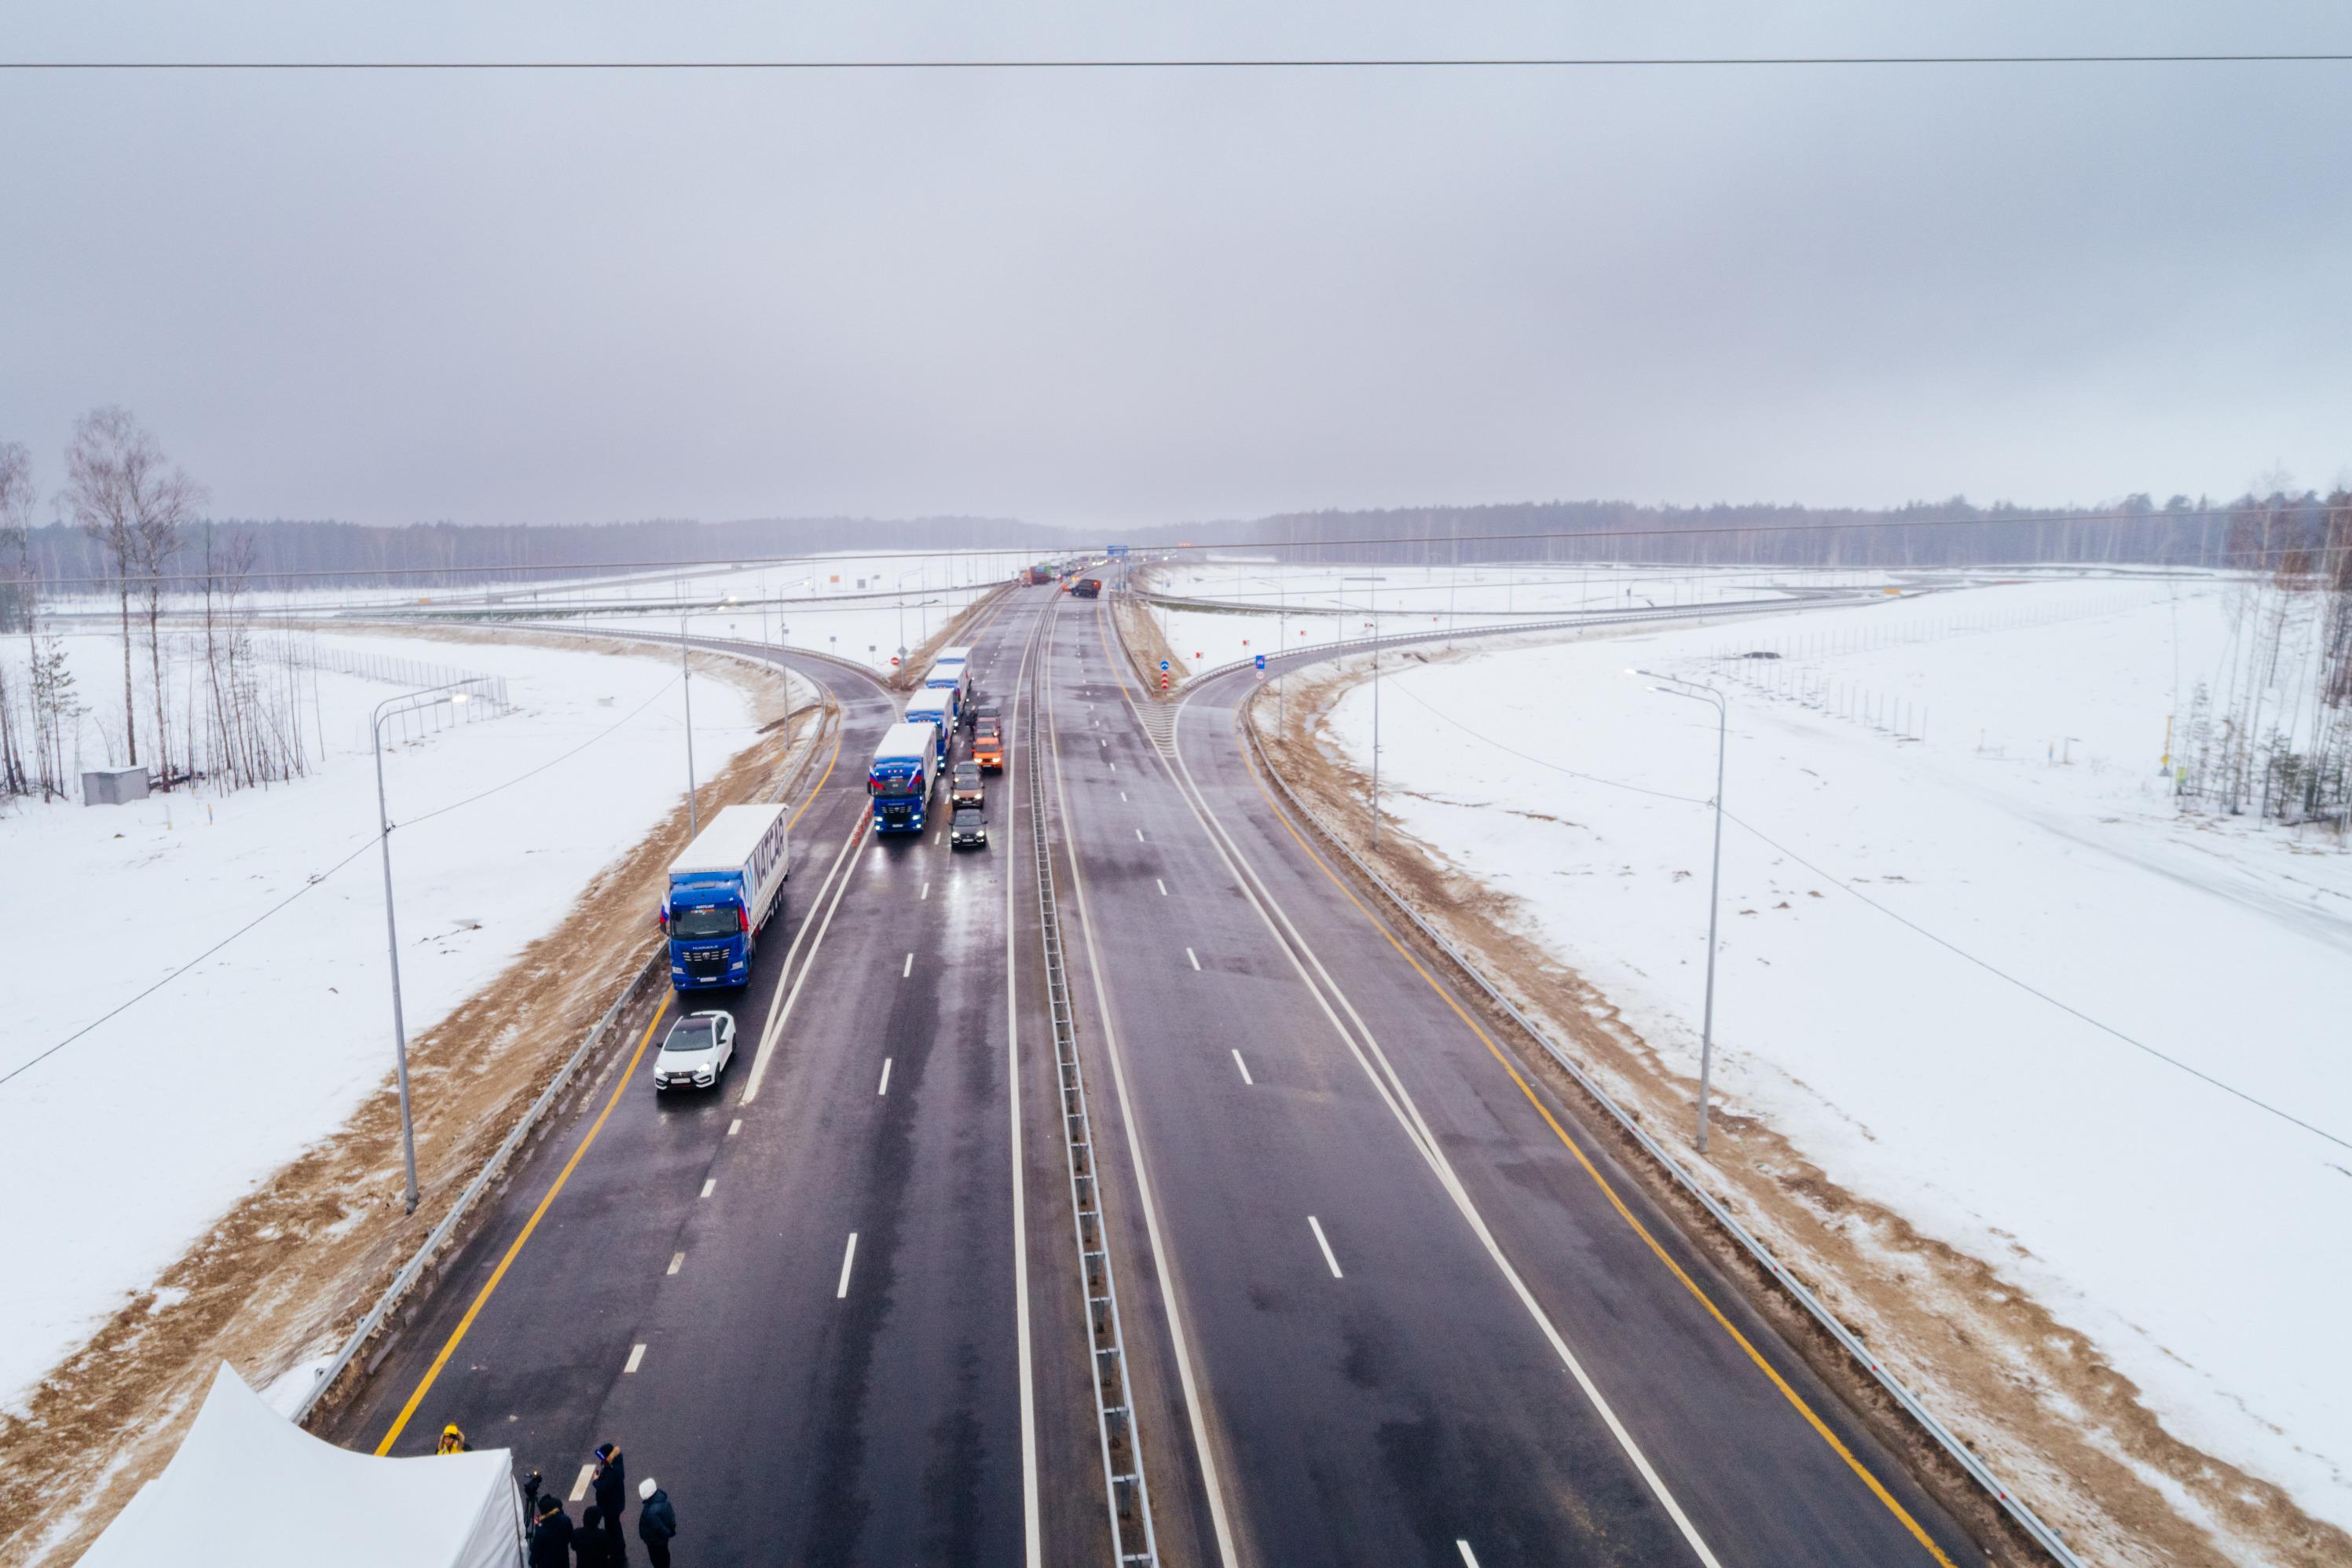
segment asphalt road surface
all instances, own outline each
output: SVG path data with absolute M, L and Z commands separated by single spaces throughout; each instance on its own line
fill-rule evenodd
M 844 713 L 838 755 L 796 808 L 787 910 L 763 936 L 750 986 L 693 997 L 737 1016 L 738 1062 L 703 1098 L 655 1096 L 648 1045 L 677 1011 L 624 1040 L 572 1121 L 544 1140 L 331 1436 L 352 1447 L 421 1455 L 452 1420 L 572 1499 L 593 1444 L 614 1440 L 677 1502 L 680 1563 L 1097 1564 L 1118 1561 L 1096 1400 L 1096 1353 L 1045 995 L 1026 770 L 1039 768 L 1098 1180 L 1128 1352 L 1124 1388 L 1160 1561 L 1190 1564 L 1976 1564 L 1983 1556 L 1520 1062 L 1335 876 L 1255 773 L 1234 723 L 1253 675 L 1206 680 L 1175 708 L 1143 701 L 1101 607 L 1036 587 L 1006 594 L 972 637 L 977 688 L 1004 705 L 1014 745 L 991 789 L 986 851 L 869 835 L 862 764 L 902 701 L 855 670 L 760 647 L 825 686 Z

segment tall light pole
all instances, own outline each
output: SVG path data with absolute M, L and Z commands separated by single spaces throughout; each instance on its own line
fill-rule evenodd
M 688 637 L 688 624 L 693 612 L 688 610 L 681 614 L 679 637 L 681 648 L 681 675 L 684 710 L 687 771 L 688 778 L 689 838 L 698 836 L 698 813 L 692 741 L 689 647 Z M 738 602 L 733 595 L 721 595 L 718 603 L 722 607 Z
M 393 826 L 388 815 L 382 753 L 381 727 L 384 719 L 394 713 L 413 711 L 443 704 L 463 705 L 470 694 L 457 689 L 472 684 L 468 679 L 388 699 L 377 705 L 371 721 L 379 796 L 380 845 L 383 874 L 393 1018 L 395 1050 L 395 1073 L 404 1167 L 404 1212 L 414 1214 L 419 1196 L 399 968 L 389 837 Z
M 1714 801 L 1715 816 L 1700 1082 L 1696 1137 L 1696 1149 L 1703 1155 L 1707 1150 L 1712 1019 L 1717 938 L 1725 761 L 1727 740 L 1727 698 L 1714 687 L 1637 668 L 1626 672 L 1664 685 L 1654 684 L 1651 689 L 1666 694 L 1713 703 L 1718 713 L 1718 772 Z
M 1377 574 L 1359 577 L 1343 577 L 1342 581 L 1362 581 L 1368 584 L 1368 605 L 1372 619 L 1368 625 L 1370 631 L 1373 704 L 1373 731 L 1371 788 L 1371 820 L 1370 839 L 1373 851 L 1378 852 L 1380 837 L 1381 679 L 1380 648 L 1377 618 Z M 1344 608 L 1344 591 L 1340 600 Z

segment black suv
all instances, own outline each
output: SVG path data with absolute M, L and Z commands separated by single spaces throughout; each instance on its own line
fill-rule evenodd
M 970 847 L 985 848 L 989 843 L 984 812 L 977 806 L 958 806 L 953 810 L 950 826 L 950 848 L 959 849 Z

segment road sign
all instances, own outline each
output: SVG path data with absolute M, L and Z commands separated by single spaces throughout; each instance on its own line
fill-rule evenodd
M 1170 661 L 1166 659 L 1162 659 L 1160 663 L 1160 669 L 1164 675 L 1171 668 Z
M 1123 557 L 1128 555 L 1129 552 L 1129 547 L 1123 544 L 1113 544 L 1106 547 L 1106 553 L 1111 557 Z
M 1255 656 L 1255 666 L 1257 670 L 1262 671 L 1266 668 L 1266 659 L 1264 654 Z

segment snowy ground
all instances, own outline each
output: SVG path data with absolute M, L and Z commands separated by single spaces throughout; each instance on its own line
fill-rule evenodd
M 2352 1279 L 2352 1150 L 2301 1125 L 2352 1140 L 2352 1055 L 2344 1048 L 2352 976 L 2352 855 L 2324 835 L 2179 816 L 2160 770 L 2168 718 L 2221 658 L 2225 588 L 2195 583 L 1998 587 L 1710 627 L 1498 651 L 1424 667 L 1390 659 L 1381 692 L 1384 803 L 1411 832 L 1521 902 L 1532 935 L 1597 984 L 1673 1066 L 1696 1079 L 1706 930 L 1715 715 L 1623 674 L 1630 664 L 1718 683 L 1731 693 L 1715 1077 L 1727 1104 L 1769 1121 L 1838 1183 L 1994 1266 L 2097 1343 L 2177 1435 L 2285 1487 L 2314 1514 L 2352 1526 L 2352 1363 L 2336 1348 Z M 1361 764 L 1370 748 L 1372 691 L 1357 686 L 1332 716 L 1333 733 Z M 2145 1050 L 2011 984 L 2005 973 L 2139 1043 Z
M 1766 569 L 1520 563 L 1423 567 L 1297 565 L 1234 560 L 1209 560 L 1152 566 L 1147 584 L 1157 600 L 1150 611 L 1174 657 L 1191 673 L 1281 648 L 1296 651 L 1337 640 L 1433 629 L 1512 625 L 1581 613 L 1710 604 L 1782 603 L 1811 595 L 1883 588 L 1899 581 L 1885 573 L 1778 571 Z
M 0 1087 L 0 1188 L 17 1196 L 0 1215 L 0 1401 L 12 1401 L 254 1184 L 332 1129 L 387 1079 L 392 1058 L 381 869 L 373 847 L 376 799 L 365 714 L 401 685 L 326 672 L 302 716 L 325 740 L 325 765 L 296 783 L 220 796 L 179 795 L 118 807 L 33 805 L 0 813 L 0 854 L 8 896 L 0 901 L 0 1075 L 88 1030 Z M 421 1035 L 554 924 L 600 868 L 650 830 L 684 793 L 677 671 L 662 658 L 487 643 L 332 636 L 317 640 L 341 658 L 425 659 L 505 677 L 511 713 L 437 730 L 390 728 L 385 769 L 392 813 L 407 1026 Z M 697 761 L 706 780 L 753 738 L 749 701 L 730 682 L 694 681 Z M 120 643 L 80 634 L 67 639 L 94 731 L 119 723 Z M 206 959 L 197 955 L 315 879 L 315 887 Z

